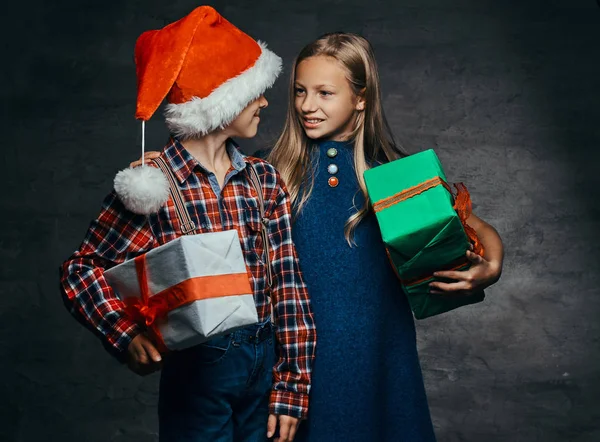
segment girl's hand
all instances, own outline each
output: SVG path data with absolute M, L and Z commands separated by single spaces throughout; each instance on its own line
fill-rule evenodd
M 499 263 L 489 261 L 468 249 L 466 256 L 472 264 L 468 270 L 462 271 L 440 271 L 433 274 L 434 276 L 453 280 L 456 282 L 445 283 L 443 282 L 433 282 L 429 284 L 431 294 L 436 294 L 459 295 L 464 296 L 470 295 L 477 291 L 482 290 L 498 281 L 501 271 L 501 267 Z
M 300 419 L 285 415 L 278 415 L 270 414 L 268 419 L 267 434 L 267 438 L 273 437 L 278 423 L 279 425 L 279 437 L 273 440 L 275 442 L 291 442 L 293 441 L 298 427 L 300 423 Z
M 145 164 L 146 164 L 150 163 L 153 159 L 157 158 L 160 156 L 160 152 L 154 151 L 148 151 L 150 152 L 146 152 L 144 156 L 144 160 Z M 130 168 L 134 168 L 142 165 L 142 160 L 141 158 L 131 163 L 130 164 Z

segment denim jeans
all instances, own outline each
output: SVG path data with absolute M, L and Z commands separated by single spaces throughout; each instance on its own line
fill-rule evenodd
M 159 401 L 159 441 L 164 442 L 266 442 L 269 397 L 272 385 L 272 369 L 276 361 L 273 331 L 269 322 L 248 327 L 185 350 L 174 352 L 165 358 L 160 382 Z

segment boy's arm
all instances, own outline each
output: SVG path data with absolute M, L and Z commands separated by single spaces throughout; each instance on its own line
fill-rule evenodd
M 308 396 L 310 388 L 312 366 L 315 355 L 316 339 L 315 324 L 306 287 L 300 269 L 298 259 L 291 235 L 291 212 L 289 196 L 278 176 L 278 192 L 269 230 L 273 252 L 272 264 L 274 275 L 273 300 L 276 326 L 280 352 L 278 361 L 274 368 L 274 382 L 270 406 L 270 414 L 285 415 L 305 420 L 308 412 Z
M 61 287 L 64 293 L 65 302 L 73 314 L 81 316 L 104 337 L 119 355 L 126 350 L 133 338 L 143 330 L 124 314 L 124 304 L 116 295 L 104 278 L 104 270 L 147 251 L 156 245 L 145 216 L 133 214 L 126 209 L 113 191 L 104 200 L 100 214 L 91 224 L 79 249 L 61 266 Z

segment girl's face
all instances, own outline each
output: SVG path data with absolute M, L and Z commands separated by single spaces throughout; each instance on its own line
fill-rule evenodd
M 348 81 L 344 70 L 337 60 L 326 56 L 313 56 L 302 61 L 297 65 L 295 83 L 295 109 L 307 136 L 311 139 L 325 139 L 337 141 L 343 140 L 353 130 L 357 111 L 363 110 L 365 105 L 364 100 L 354 94 Z
M 227 136 L 243 138 L 253 138 L 257 133 L 260 120 L 259 114 L 262 109 L 268 106 L 268 103 L 263 94 L 259 98 L 248 104 L 244 110 L 226 127 Z

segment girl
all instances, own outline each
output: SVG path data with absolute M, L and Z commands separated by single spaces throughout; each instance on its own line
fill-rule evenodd
M 385 441 L 422 442 L 435 440 L 417 353 L 413 317 L 394 272 L 387 259 L 379 229 L 368 198 L 363 177 L 364 170 L 381 162 L 392 161 L 404 155 L 394 142 L 382 108 L 378 71 L 371 45 L 363 38 L 349 33 L 334 33 L 323 36 L 302 49 L 292 68 L 287 116 L 283 133 L 267 158 L 281 174 L 290 194 L 295 217 L 292 231 L 319 328 L 319 347 L 314 369 L 309 420 L 300 430 L 295 440 L 303 442 L 339 441 L 356 442 Z M 431 291 L 456 296 L 489 286 L 499 278 L 502 264 L 502 243 L 494 228 L 473 215 L 468 222 L 477 232 L 486 250 L 485 258 L 466 252 L 473 265 L 467 272 L 440 272 L 439 276 L 455 279 L 453 283 L 431 283 Z
M 292 232 L 319 329 L 319 341 L 310 396 L 311 408 L 307 422 L 299 428 L 295 440 L 301 442 L 341 441 L 346 442 L 397 441 L 408 442 L 435 442 L 417 351 L 413 317 L 398 280 L 388 261 L 376 219 L 373 213 L 362 176 L 365 170 L 382 162 L 392 161 L 405 155 L 395 144 L 383 112 L 377 67 L 371 45 L 359 35 L 332 32 L 303 47 L 292 68 L 287 116 L 283 132 L 267 158 L 280 173 L 290 194 L 295 220 Z M 431 292 L 460 296 L 485 288 L 498 280 L 502 269 L 503 249 L 501 239 L 493 227 L 473 215 L 467 221 L 476 231 L 486 250 L 485 258 L 466 252 L 473 265 L 468 271 L 438 272 L 437 276 L 453 279 L 451 283 L 431 283 Z M 274 418 L 270 418 L 269 435 L 274 427 Z

